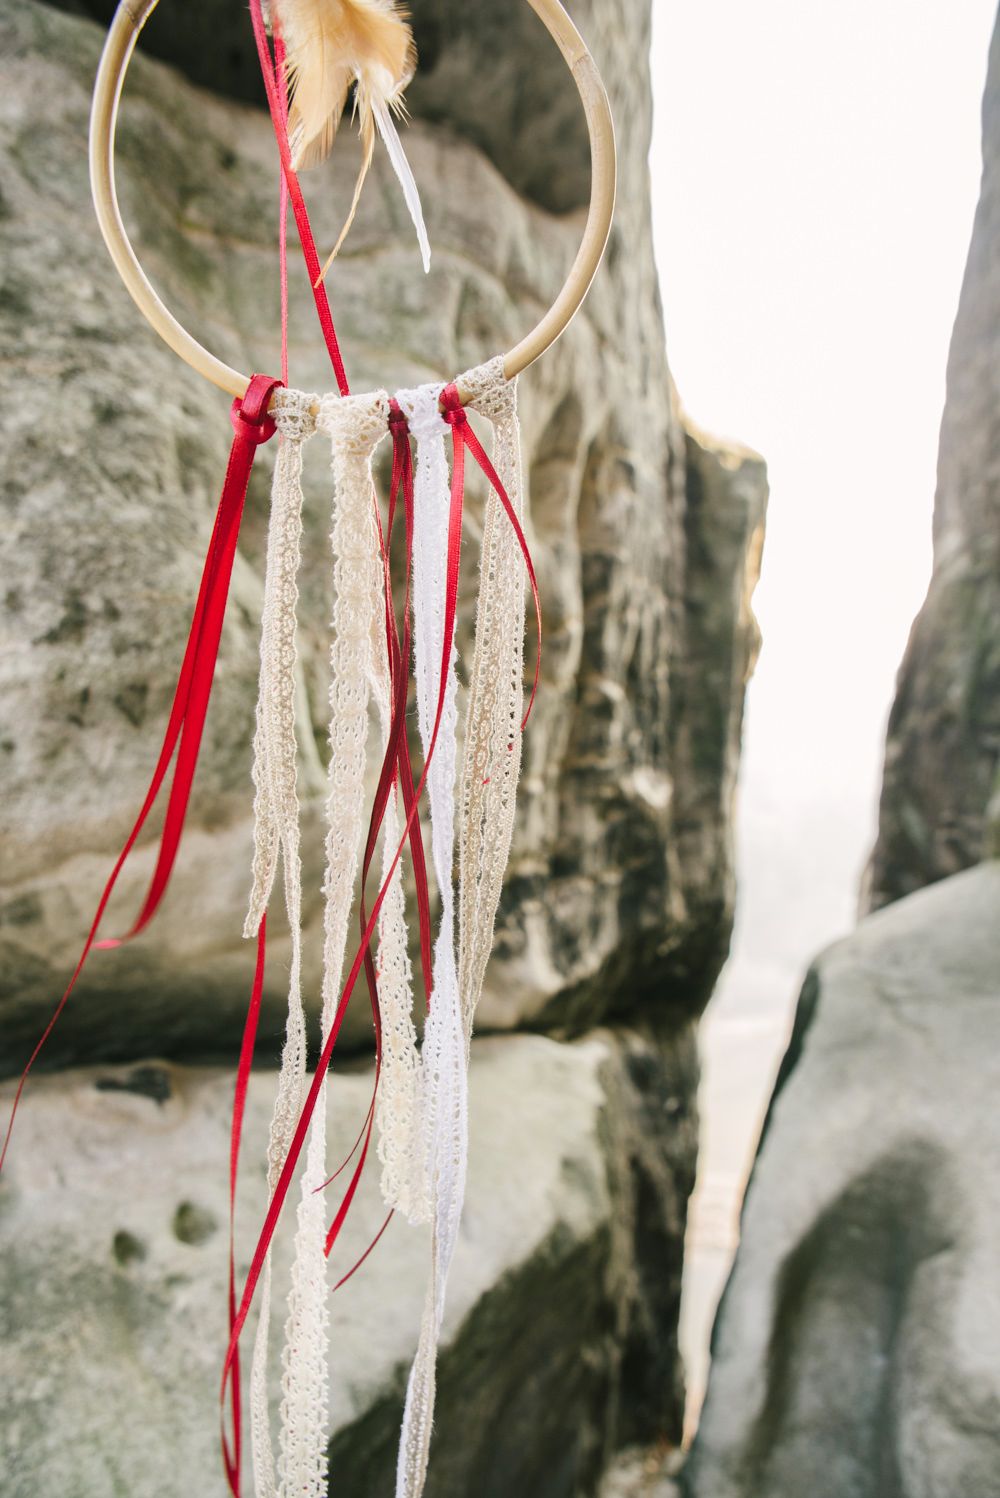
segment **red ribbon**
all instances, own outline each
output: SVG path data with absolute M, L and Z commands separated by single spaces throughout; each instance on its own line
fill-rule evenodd
M 496 492 L 513 527 L 525 558 L 538 620 L 540 661 L 541 623 L 537 582 L 523 530 L 499 477 L 468 422 L 455 384 L 448 385 L 442 393 L 443 416 L 452 428 L 454 457 L 449 515 L 445 609 L 439 695 L 434 726 L 423 769 L 390 870 L 377 895 L 343 989 L 268 1210 L 247 1277 L 241 1302 L 234 1321 L 223 1369 L 221 1392 L 223 1400 L 237 1367 L 239 1339 L 248 1314 L 265 1259 L 279 1219 L 350 998 L 366 956 L 370 959 L 369 946 L 389 884 L 412 828 L 436 744 L 445 700 L 445 690 L 452 649 L 457 609 L 462 516 L 464 497 L 464 451 L 467 446 Z M 367 1151 L 370 1128 L 369 1121 L 362 1156 L 327 1237 L 327 1252 L 338 1234 L 354 1196 Z M 522 731 L 533 704 L 540 668 L 536 661 L 535 684 L 522 725 Z M 363 1262 L 374 1243 L 358 1263 Z
M 298 178 L 292 166 L 287 129 L 287 96 L 283 86 L 279 87 L 278 72 L 284 81 L 284 49 L 279 37 L 276 41 L 278 64 L 277 74 L 271 56 L 260 0 L 251 0 L 250 9 L 262 74 L 289 197 L 291 202 L 318 316 L 341 396 L 349 395 L 349 388 L 330 309 L 325 283 L 320 280 L 321 266 Z
M 236 1304 L 234 1248 L 235 1226 L 235 1200 L 242 1127 L 260 1011 L 265 967 L 266 933 L 266 911 L 259 924 L 256 968 L 251 999 L 241 1049 L 231 1124 L 228 1310 L 230 1327 L 235 1322 Z M 231 1448 L 224 1427 L 222 1433 L 222 1449 L 227 1478 L 231 1491 L 239 1496 L 240 1487 L 242 1418 L 239 1359 L 237 1355 L 231 1384 L 232 1396 L 232 1444 Z
M 456 489 L 461 490 L 464 485 L 464 448 L 468 447 L 497 495 L 511 523 L 523 555 L 532 591 L 537 623 L 537 649 L 535 671 L 531 695 L 521 726 L 523 732 L 531 712 L 538 686 L 541 658 L 541 608 L 536 577 L 524 532 L 505 489 L 468 420 L 456 384 L 451 383 L 443 389 L 440 400 L 444 420 L 452 427 L 453 448 L 452 501 L 454 505 Z
M 188 805 L 216 663 L 234 557 L 250 472 L 257 446 L 272 437 L 276 426 L 266 412 L 273 391 L 282 382 L 260 374 L 253 376 L 243 400 L 234 400 L 231 413 L 235 433 L 225 480 L 180 673 L 160 754 L 143 806 L 101 896 L 84 948 L 65 992 L 25 1068 L 17 1090 L 0 1159 L 2 1169 L 18 1105 L 29 1071 L 64 1007 L 92 948 L 114 947 L 138 933 L 151 920 L 163 896 L 172 871 Z M 158 795 L 179 740 L 179 745 L 156 866 L 143 906 L 125 938 L 96 941 L 95 937 L 117 879 Z

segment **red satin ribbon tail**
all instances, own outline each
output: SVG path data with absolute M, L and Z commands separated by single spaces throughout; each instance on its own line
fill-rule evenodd
M 251 998 L 245 1025 L 237 1074 L 232 1117 L 230 1148 L 229 1257 L 228 1305 L 230 1334 L 236 1318 L 236 1292 L 234 1250 L 236 1192 L 239 1156 L 243 1122 L 261 1006 L 266 954 L 266 911 L 258 929 L 256 966 Z M 242 1404 L 239 1354 L 237 1350 L 230 1387 L 231 1402 L 232 1442 L 231 1447 L 225 1427 L 225 1402 L 220 1410 L 222 1451 L 228 1486 L 235 1498 L 240 1498 L 242 1435 Z
M 381 1228 L 366 1250 L 355 1263 L 350 1270 L 337 1281 L 333 1287 L 334 1292 L 350 1279 L 361 1266 L 378 1243 L 385 1231 L 393 1215 L 393 1210 L 390 1210 Z
M 330 309 L 325 283 L 319 280 L 321 267 L 298 177 L 292 167 L 285 111 L 275 67 L 271 57 L 260 0 L 250 0 L 250 11 L 262 74 L 285 179 L 306 264 L 318 317 L 341 395 L 349 395 L 349 388 Z M 284 55 L 277 44 L 279 72 L 284 72 Z
M 232 402 L 234 435 L 226 476 L 163 743 L 142 808 L 103 891 L 82 952 L 65 991 L 23 1071 L 14 1101 L 0 1157 L 1 1171 L 23 1089 L 34 1062 L 68 1001 L 91 950 L 116 947 L 143 928 L 152 918 L 165 892 L 174 864 L 190 795 L 214 673 L 240 523 L 256 446 L 272 437 L 276 426 L 267 413 L 270 396 L 281 381 L 259 374 L 253 376 L 244 399 Z M 124 937 L 96 941 L 96 934 L 117 880 L 160 791 L 178 740 L 180 741 L 156 867 L 139 916 Z

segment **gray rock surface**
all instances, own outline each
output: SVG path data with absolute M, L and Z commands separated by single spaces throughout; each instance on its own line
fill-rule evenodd
M 481 149 L 519 193 L 559 214 L 588 204 L 590 187 L 588 135 L 573 80 L 543 23 L 524 0 L 495 0 L 487 7 L 471 7 L 462 0 L 419 0 L 408 8 L 417 49 L 418 71 L 406 90 L 407 109 L 413 117 L 446 126 Z M 139 45 L 147 54 L 172 64 L 196 85 L 264 109 L 266 98 L 244 0 L 175 0 L 154 10 L 142 32 Z M 48 0 L 62 10 L 92 17 L 106 27 L 114 14 L 116 0 Z M 570 8 L 589 40 L 594 34 L 596 9 L 589 0 L 579 0 Z M 648 26 L 648 15 L 640 5 L 629 21 Z
M 665 1455 L 661 1447 L 624 1449 L 609 1465 L 604 1474 L 596 1498 L 678 1498 L 679 1489 L 671 1474 L 677 1470 L 681 1453 L 675 1451 Z
M 614 1492 L 660 1492 L 684 1412 L 676 1327 L 686 1204 L 695 1171 L 697 1066 L 692 1029 L 727 952 L 733 905 L 731 806 L 746 680 L 758 646 L 749 602 L 759 563 L 767 485 L 760 458 L 685 429 L 667 369 L 649 223 L 646 0 L 582 0 L 573 8 L 608 83 L 617 126 L 620 195 L 607 256 L 582 315 L 520 385 L 530 536 L 542 593 L 545 651 L 540 692 L 526 740 L 514 843 L 478 1030 L 549 1032 L 487 1037 L 474 1045 L 469 1193 L 450 1294 L 428 1498 L 590 1498 L 605 1472 Z M 0 0 L 0 429 L 4 453 L 0 615 L 0 1075 L 18 1071 L 67 982 L 106 876 L 141 801 L 163 731 L 229 445 L 228 400 L 187 370 L 145 325 L 115 275 L 93 220 L 85 165 L 89 95 L 102 37 L 94 22 L 27 0 Z M 4 1498 L 167 1498 L 222 1491 L 216 1420 L 225 1297 L 225 1176 L 233 1065 L 249 991 L 254 953 L 240 940 L 250 863 L 250 758 L 270 463 L 263 448 L 251 486 L 198 777 L 175 879 L 153 927 L 128 948 L 94 954 L 41 1059 L 59 1074 L 32 1080 L 0 1187 L 4 1333 L 0 1426 Z M 329 290 L 354 389 L 451 376 L 515 343 L 557 294 L 582 234 L 587 152 L 563 64 L 521 0 L 501 0 L 485 31 L 450 0 L 421 0 L 414 18 L 424 55 L 407 141 L 435 253 L 424 279 L 395 181 L 379 157 Z M 121 208 L 144 267 L 179 318 L 226 361 L 247 370 L 278 367 L 277 168 L 268 120 L 256 109 L 203 92 L 149 56 L 136 55 L 120 113 L 118 161 Z M 389 1498 L 405 1371 L 416 1340 L 428 1250 L 422 1236 L 393 1221 L 376 1251 L 334 1301 L 332 1459 L 341 1498 Z M 328 467 L 317 438 L 308 449 L 299 649 L 307 1004 L 316 1011 L 330 592 Z M 155 13 L 165 54 L 189 72 L 210 31 L 229 60 L 219 84 L 245 99 L 231 8 L 170 2 Z M 237 1248 L 243 1270 L 255 1235 L 273 1072 L 252 1077 Z M 332 385 L 307 286 L 292 256 L 291 380 L 306 390 Z M 333 244 L 359 161 L 347 132 L 326 168 L 306 181 L 318 242 Z M 288 938 L 274 910 L 261 1025 L 260 1059 L 273 1060 L 283 1027 Z M 367 1109 L 370 1062 L 339 1062 L 330 1126 L 345 1151 Z M 471 643 L 482 489 L 472 480 L 460 600 L 459 651 Z M 154 824 L 127 868 L 104 930 L 120 931 L 138 906 L 154 859 Z M 373 1174 L 350 1221 L 340 1268 L 366 1246 L 383 1220 Z M 366 999 L 345 1023 L 345 1052 L 371 1046 Z
M 1000 237 L 1000 32 L 994 33 L 983 110 L 983 181 L 948 362 L 946 403 L 941 430 L 934 521 L 934 571 L 927 599 L 914 623 L 899 675 L 888 731 L 878 837 L 872 858 L 867 899 L 872 909 L 977 862 L 987 850 L 987 808 L 995 788 L 1000 744 L 1000 283 L 997 273 L 997 244 Z
M 597 1034 L 571 1046 L 539 1036 L 492 1037 L 474 1043 L 471 1076 L 469 1193 L 449 1288 L 428 1496 L 559 1498 L 592 1490 L 607 1454 L 622 1439 L 677 1435 L 682 1408 L 674 1342 L 662 1330 L 675 1315 L 680 1284 L 679 1233 L 693 1176 L 697 1126 L 689 1104 L 695 1064 L 693 1030 L 666 1049 L 635 1032 Z M 186 1498 L 226 1491 L 218 1450 L 218 1381 L 225 1340 L 228 1199 L 227 1164 L 232 1072 L 158 1063 L 68 1072 L 36 1082 L 19 1113 L 13 1153 L 0 1184 L 0 1466 L 4 1498 Z M 394 1218 L 374 1253 L 331 1302 L 331 1470 L 342 1498 L 391 1498 L 403 1387 L 417 1338 L 429 1260 L 428 1234 Z M 237 1225 L 237 1272 L 246 1271 L 262 1206 L 264 1158 L 274 1073 L 255 1072 L 250 1083 Z M 349 1151 L 370 1101 L 373 1074 L 367 1066 L 337 1073 L 330 1091 L 330 1158 Z M 376 1178 L 368 1174 L 331 1267 L 331 1280 L 355 1261 L 385 1220 Z M 287 1213 L 275 1256 L 277 1325 L 290 1262 Z M 271 1377 L 276 1408 L 280 1368 Z M 5 1112 L 13 1083 L 2 1088 Z
M 665 1023 L 701 1009 L 726 952 L 732 913 L 730 798 L 754 627 L 747 604 L 759 552 L 766 487 L 761 460 L 684 435 L 667 373 L 650 238 L 647 161 L 651 98 L 642 78 L 649 21 L 646 6 L 603 0 L 579 12 L 612 94 L 620 152 L 620 201 L 606 261 L 581 317 L 522 383 L 521 404 L 534 547 L 546 626 L 543 682 L 526 743 L 515 842 L 480 1026 L 579 1030 L 601 1019 L 660 1009 Z M 227 400 L 190 373 L 144 324 L 115 276 L 94 224 L 86 178 L 86 122 L 99 28 L 28 0 L 0 2 L 0 232 L 1 414 L 5 460 L 2 628 L 0 991 L 3 1068 L 20 1068 L 72 969 L 104 878 L 138 808 L 161 736 L 227 451 Z M 250 843 L 249 749 L 270 451 L 265 449 L 251 489 L 214 695 L 181 859 L 161 916 L 129 949 L 94 955 L 42 1058 L 50 1066 L 159 1054 L 190 1059 L 231 1056 L 241 1028 L 253 957 L 241 937 Z M 407 134 L 436 256 L 425 280 L 389 169 L 380 161 L 331 286 L 334 313 L 355 388 L 452 374 L 514 342 L 553 297 L 579 242 L 580 215 L 555 216 L 520 199 L 480 151 L 444 127 L 416 123 Z M 198 91 L 161 66 L 137 55 L 121 111 L 118 189 L 141 259 L 177 314 L 229 363 L 273 369 L 277 360 L 275 160 L 265 117 Z M 327 475 L 318 440 L 311 445 L 301 615 L 307 992 L 316 995 L 329 592 Z M 306 389 L 330 385 L 307 286 L 292 263 L 292 379 Z M 319 243 L 331 243 L 358 159 L 347 137 L 309 188 Z M 262 1027 L 264 1049 L 278 1044 L 286 940 L 276 912 Z M 120 930 L 139 902 L 155 851 L 147 837 L 129 866 L 104 929 Z M 460 639 L 469 644 L 476 559 L 476 497 L 472 497 Z M 361 1002 L 345 1027 L 345 1044 L 369 1044 L 370 1024 Z
M 740 1248 L 715 1326 L 707 1400 L 682 1487 L 689 1498 L 987 1498 L 1000 1492 L 1000 1139 L 995 1116 L 1000 1070 L 1000 863 L 991 860 L 876 912 L 818 959 L 806 981 L 744 1205 Z

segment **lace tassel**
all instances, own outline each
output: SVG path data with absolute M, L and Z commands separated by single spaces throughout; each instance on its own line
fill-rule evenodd
M 421 1072 L 421 1152 L 433 1209 L 432 1271 L 418 1349 L 409 1382 L 397 1468 L 397 1498 L 414 1498 L 423 1488 L 433 1410 L 436 1349 L 443 1314 L 445 1286 L 455 1246 L 464 1195 L 467 1142 L 467 1083 L 464 1038 L 455 954 L 453 878 L 457 708 L 457 681 L 453 648 L 445 683 L 444 709 L 428 780 L 433 862 L 441 901 L 441 917 L 433 958 L 433 995 L 423 1038 Z M 396 393 L 417 443 L 414 507 L 413 608 L 418 720 L 425 756 L 429 748 L 441 685 L 450 495 L 445 447 L 448 429 L 438 410 L 441 384 Z
M 332 536 L 335 593 L 332 671 L 325 924 L 322 1041 L 329 1035 L 338 1002 L 362 828 L 369 678 L 372 673 L 372 643 L 383 609 L 371 466 L 371 452 L 388 429 L 388 402 L 384 391 L 352 398 L 324 397 L 316 424 L 331 437 L 336 499 Z M 316 1103 L 302 1183 L 284 1355 L 279 1498 L 325 1498 L 327 1490 L 328 1290 L 325 1253 L 326 1087 L 324 1082 Z
M 268 1193 L 274 1190 L 302 1101 L 305 1072 L 305 1025 L 300 986 L 301 940 L 301 879 L 294 715 L 296 664 L 296 578 L 300 562 L 302 521 L 302 448 L 315 429 L 309 409 L 314 397 L 282 388 L 274 395 L 274 414 L 281 437 L 274 471 L 267 548 L 261 639 L 261 665 L 254 746 L 255 830 L 253 882 L 244 936 L 255 937 L 272 891 L 279 855 L 283 863 L 286 905 L 292 940 L 286 1036 L 268 1151 Z M 251 1377 L 251 1438 L 257 1498 L 274 1498 L 275 1484 L 267 1405 L 266 1368 L 270 1307 L 270 1256 L 264 1271 Z
M 512 839 L 517 781 L 521 766 L 525 608 L 524 561 L 516 535 L 494 489 L 486 503 L 480 567 L 480 587 L 460 789 L 459 863 L 459 977 L 466 1045 L 471 1041 L 472 1025 L 492 947 L 495 917 Z M 462 376 L 462 388 L 472 391 L 467 405 L 488 417 L 494 428 L 493 465 L 519 520 L 523 519 L 523 490 L 515 382 L 505 378 L 500 357 Z

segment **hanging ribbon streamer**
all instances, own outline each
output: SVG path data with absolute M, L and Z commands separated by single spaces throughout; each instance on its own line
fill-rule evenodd
M 292 166 L 287 126 L 287 92 L 284 87 L 284 52 L 280 39 L 276 41 L 277 69 L 272 59 L 260 0 L 250 0 L 250 11 L 261 70 L 286 185 L 309 277 L 317 313 L 340 393 L 347 397 L 349 388 L 329 305 L 325 282 L 320 279 L 321 271 L 318 253 L 297 175 Z
M 253 881 L 244 936 L 259 935 L 259 974 L 262 970 L 266 909 L 281 858 L 292 947 L 286 1032 L 268 1152 L 268 1188 L 273 1192 L 303 1100 L 306 1059 L 305 1017 L 301 998 L 301 874 L 295 728 L 297 575 L 300 563 L 303 497 L 301 482 L 303 446 L 315 430 L 310 408 L 316 397 L 285 389 L 276 395 L 274 412 L 281 439 L 273 477 L 261 633 L 261 663 L 252 777 L 256 788 Z M 274 1477 L 268 1425 L 265 1369 L 269 1318 L 262 1310 L 258 1325 L 251 1382 L 251 1439 L 255 1470 L 264 1486 Z M 246 1087 L 245 1073 L 252 1060 L 252 1040 L 245 1034 L 237 1085 L 237 1099 Z M 239 1446 L 226 1464 L 232 1491 L 239 1493 Z M 239 1392 L 234 1378 L 232 1389 L 234 1434 L 239 1422 Z M 255 1026 L 259 1000 L 255 986 L 247 1030 Z M 269 1304 L 270 1266 L 268 1262 L 262 1294 L 262 1307 Z M 231 1298 L 231 1325 L 236 1310 Z
M 467 1051 L 492 944 L 495 918 L 512 839 L 517 783 L 521 765 L 525 607 L 524 559 L 516 532 L 505 513 L 497 488 L 491 485 L 484 516 L 474 655 L 470 677 L 460 792 L 459 871 L 459 980 Z M 523 520 L 523 488 L 515 382 L 505 378 L 500 357 L 462 376 L 463 388 L 469 392 L 467 404 L 487 417 L 493 425 L 493 463 L 515 518 Z
M 384 619 L 378 539 L 373 502 L 371 453 L 388 428 L 388 399 L 383 391 L 371 396 L 323 400 L 316 424 L 331 437 L 336 495 L 332 536 L 335 596 L 333 624 L 329 779 L 323 998 L 321 1038 L 325 1046 L 337 1008 L 362 830 L 369 683 L 373 672 L 373 648 Z M 302 1181 L 283 1365 L 279 1498 L 326 1498 L 326 1448 L 328 1291 L 325 1254 L 326 1102 L 323 1083 L 313 1104 L 312 1127 Z
M 441 906 L 438 934 L 433 953 L 433 998 L 424 1031 L 421 1068 L 420 1153 L 427 1190 L 434 1199 L 439 1253 L 449 1262 L 463 1192 L 467 1102 L 454 936 L 454 823 L 457 750 L 457 656 L 453 641 L 442 681 L 448 573 L 447 545 L 451 502 L 445 444 L 448 428 L 438 409 L 443 384 L 434 384 L 396 393 L 417 445 L 414 503 L 414 575 L 413 584 L 414 662 L 419 731 L 426 759 L 433 728 L 436 703 L 443 689 L 444 705 L 435 755 L 427 780 L 432 840 L 432 855 Z
M 525 557 L 537 609 L 537 588 L 520 520 L 502 482 L 471 429 L 454 385 L 441 391 L 445 422 L 452 428 L 453 466 L 444 549 L 444 586 L 436 601 L 442 625 L 432 618 L 427 625 L 440 649 L 435 710 L 419 783 L 410 796 L 403 766 L 408 763 L 400 738 L 405 698 L 390 618 L 391 604 L 384 587 L 385 558 L 380 576 L 377 537 L 362 543 L 353 558 L 358 571 L 357 596 L 343 627 L 357 643 L 354 659 L 365 658 L 365 676 L 354 667 L 335 672 L 335 724 L 340 722 L 336 681 L 354 682 L 342 705 L 346 723 L 353 703 L 357 732 L 350 736 L 363 757 L 364 733 L 356 702 L 367 701 L 367 682 L 384 680 L 378 620 L 384 623 L 394 706 L 365 858 L 367 866 L 383 812 L 387 810 L 395 756 L 406 805 L 406 820 L 387 869 L 383 858 L 383 881 L 369 916 L 362 909 L 363 933 L 344 986 L 336 993 L 345 947 L 338 933 L 346 928 L 342 900 L 349 908 L 361 818 L 338 812 L 331 828 L 330 861 L 333 868 L 341 848 L 350 865 L 346 893 L 335 894 L 328 879 L 327 946 L 322 1050 L 275 1185 L 232 1328 L 223 1373 L 222 1392 L 236 1375 L 239 1338 L 258 1284 L 266 1279 L 271 1240 L 312 1125 L 296 1250 L 302 1265 L 319 1267 L 319 1274 L 302 1272 L 293 1288 L 289 1345 L 294 1351 L 286 1360 L 284 1390 L 281 1498 L 324 1491 L 326 1435 L 326 1280 L 316 1255 L 317 1223 L 309 1208 L 323 1197 L 323 1151 L 320 1143 L 325 1116 L 324 1095 L 326 1074 L 346 1008 L 362 966 L 371 963 L 369 945 L 394 882 L 405 840 L 412 835 L 422 788 L 434 770 L 437 747 L 453 730 L 449 727 L 442 736 L 452 675 L 464 493 L 464 455 L 467 447 L 487 476 Z M 433 1411 L 435 1351 L 446 1276 L 461 1210 L 465 1152 L 451 1157 L 455 1167 L 449 1182 L 440 1167 L 445 1151 L 435 1145 L 433 1269 L 425 1319 L 428 1329 L 411 1378 L 408 1424 L 400 1462 L 402 1491 L 413 1498 L 422 1491 Z M 332 438 L 339 508 L 356 516 L 356 537 L 377 526 L 371 483 L 370 456 L 376 442 L 386 429 L 386 403 L 382 395 L 345 401 L 325 397 L 317 422 Z M 451 1005 L 450 1056 L 457 1052 L 461 1063 L 446 1074 L 436 1067 L 442 1139 L 461 1139 L 460 1099 L 465 1077 L 466 1028 L 462 1007 Z M 356 1190 L 368 1147 L 367 1130 L 360 1156 L 325 1242 L 327 1252 L 338 1234 Z M 338 763 L 346 763 L 352 747 L 345 741 L 330 768 L 335 779 L 330 806 L 341 796 Z M 421 1100 L 433 1094 L 430 1066 L 422 1061 Z M 258 1492 L 268 1497 L 266 1459 L 257 1477 Z M 447 963 L 446 949 L 437 943 L 434 964 Z M 448 782 L 454 818 L 454 757 Z M 398 422 L 394 430 L 394 453 L 402 454 Z M 437 825 L 448 828 L 449 812 L 442 807 Z M 418 1119 L 421 1141 L 428 1137 L 426 1117 Z M 413 502 L 413 532 L 419 531 L 416 495 Z M 266 1400 L 253 1424 L 266 1423 Z M 356 424 L 366 410 L 368 423 L 360 433 Z M 442 1076 L 452 1089 L 450 1100 L 441 1084 Z M 454 968 L 454 924 L 449 940 Z M 343 579 L 344 597 L 350 594 L 349 579 Z M 451 879 L 446 877 L 438 875 L 442 890 Z M 351 795 L 345 778 L 342 794 Z M 435 987 L 431 1017 L 438 1001 Z M 436 558 L 427 558 L 432 574 Z M 431 447 L 431 473 L 436 466 Z M 263 1389 L 263 1373 L 255 1384 Z
M 381 1067 L 377 1087 L 378 1154 L 383 1166 L 381 1187 L 384 1200 L 393 1209 L 402 1211 L 412 1224 L 427 1220 L 431 1210 L 420 1152 L 420 1058 L 412 1015 L 412 986 L 400 866 L 393 858 L 400 838 L 394 786 L 386 800 L 383 824 L 382 882 L 390 884 L 379 922 L 378 991 L 382 1042 Z M 384 550 L 386 614 L 385 643 L 376 652 L 376 674 L 372 687 L 379 709 L 384 751 L 383 776 L 396 759 L 400 784 L 412 781 L 404 724 L 410 651 L 409 612 L 412 553 L 415 524 L 415 495 L 406 415 L 396 400 L 390 403 L 390 426 L 394 445 L 388 528 Z M 394 620 L 389 553 L 397 492 L 401 486 L 404 493 L 407 555 L 403 642 L 400 646 Z M 426 944 L 422 966 L 430 973 L 429 911 L 421 910 L 421 938 Z M 426 875 L 414 869 L 422 906 L 427 902 Z M 412 782 L 406 796 L 403 802 L 412 801 Z
M 276 429 L 267 407 L 279 380 L 255 374 L 243 399 L 234 401 L 231 410 L 234 439 L 185 652 L 161 750 L 143 805 L 103 892 L 79 961 L 63 996 L 25 1068 L 14 1100 L 0 1161 L 2 1167 L 22 1090 L 33 1064 L 66 1003 L 92 948 L 116 947 L 142 930 L 152 919 L 164 895 L 173 868 L 190 796 L 217 658 L 236 546 L 251 469 L 258 444 L 268 441 Z M 140 913 L 123 939 L 94 940 L 119 874 L 146 821 L 165 778 L 176 748 L 177 756 L 154 873 Z
M 396 392 L 417 443 L 415 490 L 413 611 L 418 720 L 425 758 L 433 730 L 435 704 L 443 689 L 444 706 L 435 757 L 428 776 L 432 854 L 442 910 L 433 961 L 433 997 L 424 1032 L 421 1063 L 420 1157 L 433 1205 L 432 1266 L 418 1349 L 408 1384 L 397 1474 L 397 1493 L 412 1492 L 416 1473 L 425 1469 L 433 1400 L 434 1363 L 444 1304 L 444 1291 L 455 1244 L 464 1193 L 467 1146 L 467 1082 L 454 941 L 454 797 L 457 751 L 457 683 L 453 637 L 445 648 L 449 562 L 448 541 L 451 500 L 445 446 L 448 428 L 439 411 L 442 383 Z

